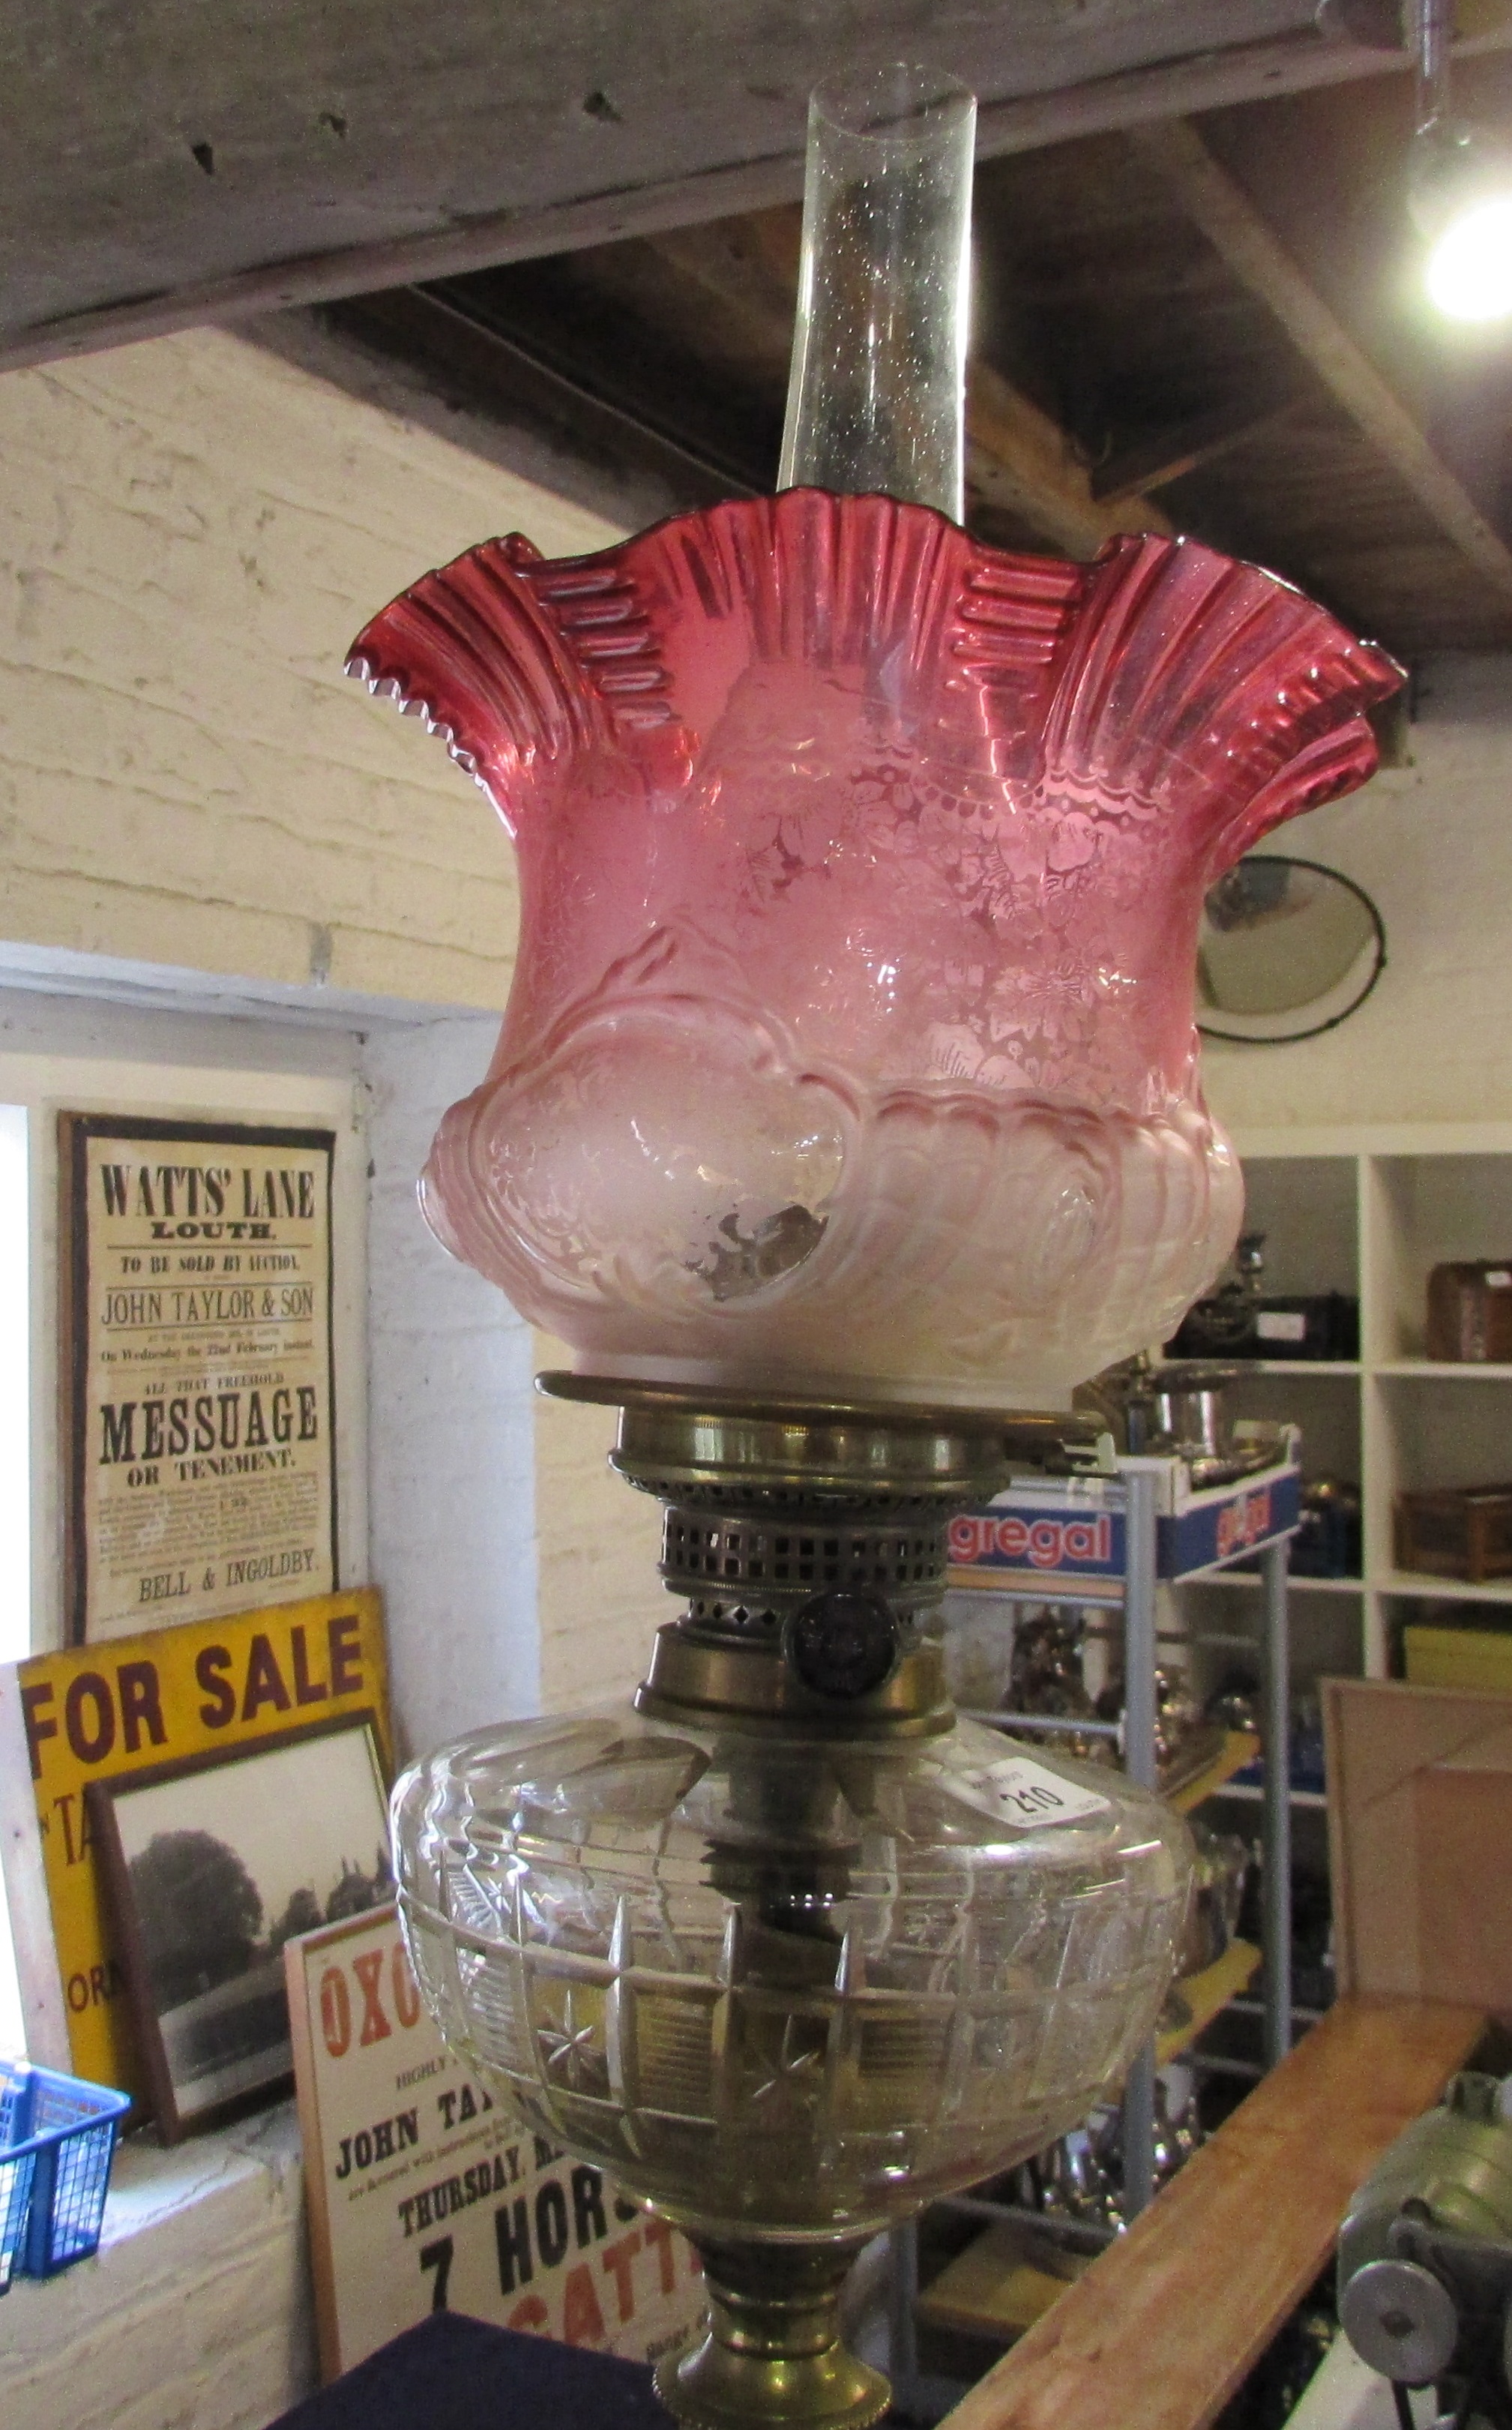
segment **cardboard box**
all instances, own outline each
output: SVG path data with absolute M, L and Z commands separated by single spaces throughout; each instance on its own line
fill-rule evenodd
M 1156 1486 L 1157 1574 L 1164 1579 L 1184 1575 L 1245 1552 L 1296 1527 L 1300 1514 L 1300 1442 L 1289 1429 L 1283 1439 L 1285 1459 L 1226 1485 L 1194 1490 L 1182 1460 L 1169 1456 L 1122 1458 L 1118 1473 L 1050 1478 L 1042 1474 L 1015 1479 L 983 1509 L 960 1513 L 950 1523 L 949 1556 L 952 1586 L 991 1589 L 994 1584 L 1043 1578 L 1049 1591 L 1061 1583 L 1109 1592 L 1121 1589 L 1125 1565 L 1126 1475 L 1135 1470 L 1151 1473 Z
M 1459 1627 L 1447 1624 L 1421 1623 L 1405 1626 L 1403 1633 L 1406 1680 L 1416 1686 L 1512 1692 L 1512 1627 Z
M 1338 1990 L 1462 2003 L 1512 2021 L 1512 1694 L 1421 1687 L 1404 1682 L 1330 1680 L 1322 1683 Z

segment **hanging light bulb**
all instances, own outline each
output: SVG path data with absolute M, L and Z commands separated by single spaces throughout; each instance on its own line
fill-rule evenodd
M 1409 182 L 1409 209 L 1429 248 L 1423 278 L 1429 299 L 1447 317 L 1468 323 L 1487 323 L 1512 314 L 1512 156 L 1483 133 L 1454 118 L 1449 108 L 1449 41 L 1453 0 L 1413 0 L 1418 79 L 1418 108 Z
M 1450 317 L 1470 322 L 1490 321 L 1512 313 L 1512 183 L 1506 189 L 1478 201 L 1456 215 L 1435 246 L 1427 266 L 1426 286 L 1432 301 Z
M 1512 158 L 1492 150 L 1483 138 L 1462 125 L 1442 122 L 1421 126 L 1416 137 L 1411 200 L 1412 215 L 1430 244 L 1423 279 L 1431 302 L 1449 318 L 1469 323 L 1491 322 L 1512 313 Z

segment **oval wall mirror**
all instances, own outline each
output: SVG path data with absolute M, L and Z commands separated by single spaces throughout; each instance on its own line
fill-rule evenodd
M 1240 861 L 1210 890 L 1205 900 L 1198 946 L 1197 1023 L 1202 1035 L 1238 1042 L 1284 1043 L 1309 1038 L 1336 1026 L 1367 999 L 1386 964 L 1386 932 L 1374 902 L 1353 881 L 1318 863 L 1281 856 L 1251 855 Z

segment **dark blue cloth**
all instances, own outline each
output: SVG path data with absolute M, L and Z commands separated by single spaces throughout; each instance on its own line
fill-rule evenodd
M 448 2310 L 404 2333 L 336 2381 L 283 2416 L 270 2430 L 669 2430 L 670 2417 L 653 2395 L 651 2368 L 491 2325 Z

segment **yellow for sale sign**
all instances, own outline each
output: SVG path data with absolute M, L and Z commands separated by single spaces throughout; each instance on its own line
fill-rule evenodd
M 30 1764 L 74 2066 L 81 2076 L 140 2095 L 144 2092 L 104 1880 L 96 1856 L 84 1790 L 90 1783 L 371 1710 L 386 1758 L 390 1758 L 381 1602 L 377 1589 L 363 1589 L 32 1657 L 0 1679 L 0 1692 L 19 1695 Z

